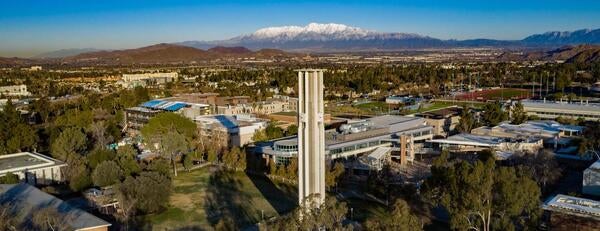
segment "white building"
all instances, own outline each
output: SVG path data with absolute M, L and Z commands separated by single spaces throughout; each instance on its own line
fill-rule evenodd
M 1 86 L 0 87 L 0 95 L 13 96 L 28 96 L 32 94 L 29 91 L 28 93 L 27 86 L 22 84 L 21 85 Z
M 46 156 L 38 153 L 24 152 L 5 155 L 0 155 L 0 176 L 4 176 L 8 173 L 12 173 L 17 175 L 19 179 L 33 185 L 40 184 L 50 184 L 64 181 L 64 177 L 62 173 L 62 168 L 66 166 L 66 163 Z
M 206 138 L 207 141 L 210 141 L 222 147 L 239 147 L 253 142 L 252 138 L 256 132 L 266 127 L 268 121 L 248 115 L 211 115 L 207 116 L 199 116 L 194 119 L 198 127 L 200 135 Z
M 522 138 L 510 138 L 490 136 L 463 133 L 461 134 L 454 135 L 444 139 L 435 139 L 427 141 L 429 146 L 438 151 L 447 150 L 457 152 L 478 152 L 487 149 L 491 149 L 495 151 L 500 151 L 504 153 L 510 153 L 521 152 L 536 153 L 543 148 L 543 139 L 538 137 Z
M 267 100 L 251 103 L 246 103 L 231 105 L 226 105 L 216 106 L 216 114 L 234 115 L 239 114 L 259 114 L 266 115 L 275 113 L 284 112 L 297 111 L 298 104 L 298 100 L 299 99 L 287 96 L 276 95 L 271 98 Z
M 415 151 L 407 153 L 408 160 L 414 158 L 413 154 L 420 151 L 425 141 L 433 138 L 433 131 L 431 126 L 427 125 L 424 118 L 403 116 L 385 115 L 358 121 L 352 121 L 339 127 L 338 129 L 333 129 L 325 130 L 325 145 L 326 159 L 331 160 L 360 156 L 368 154 L 381 147 L 391 147 L 395 150 L 402 146 L 400 137 L 405 136 L 410 137 L 409 144 L 410 148 Z M 262 154 L 266 157 L 273 158 L 277 164 L 283 164 L 288 163 L 290 158 L 298 156 L 298 139 L 295 137 L 288 137 L 280 140 L 271 141 L 259 144 L 255 151 Z
M 521 102 L 523 103 L 524 109 L 529 116 L 537 116 L 543 119 L 555 119 L 558 117 L 562 117 L 575 119 L 582 118 L 586 120 L 592 121 L 596 121 L 600 119 L 600 104 L 595 104 L 583 102 L 576 103 L 541 101 L 537 101 L 525 100 Z
M 168 73 L 152 73 L 130 74 L 123 74 L 120 84 L 124 87 L 131 88 L 139 86 L 148 86 L 164 84 L 170 82 L 172 82 L 179 77 L 177 72 L 170 72 Z
M 583 174 L 582 191 L 585 194 L 600 196 L 600 160 L 598 160 L 585 170 L 584 170 Z

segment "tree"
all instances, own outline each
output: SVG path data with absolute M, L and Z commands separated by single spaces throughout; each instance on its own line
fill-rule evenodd
M 87 130 L 89 131 L 94 139 L 96 148 L 100 148 L 104 149 L 106 145 L 110 142 L 112 142 L 112 137 L 107 135 L 106 133 L 107 127 L 104 122 L 105 121 L 98 121 L 89 125 Z
M 274 158 L 269 158 L 269 165 L 268 163 L 269 170 L 269 174 L 274 176 L 275 174 L 276 176 L 277 170 L 277 166 L 273 159 Z
M 86 156 L 88 164 L 90 168 L 94 169 L 101 163 L 105 161 L 114 160 L 116 155 L 113 151 L 107 149 L 101 148 L 96 148 L 96 149 L 92 151 Z
M 288 126 L 286 132 L 285 131 L 287 137 L 288 136 L 292 136 L 297 134 L 298 132 L 298 126 L 294 124 Z
M 283 137 L 284 134 L 283 129 L 282 130 L 279 126 L 278 128 L 275 123 L 271 122 L 270 122 L 265 129 L 265 133 L 266 135 L 268 140 L 276 139 L 279 138 Z
M 31 224 L 35 230 L 41 230 L 64 231 L 74 230 L 70 225 L 70 224 L 75 218 L 69 215 L 64 215 L 59 212 L 56 208 L 50 207 L 43 207 L 45 208 L 38 209 L 33 215 L 31 219 Z
M 456 128 L 459 132 L 466 133 L 470 133 L 473 128 L 475 127 L 475 123 L 473 113 L 471 113 L 470 109 L 465 106 L 463 106 L 460 117 L 459 122 L 459 123 Z
M 225 150 L 222 152 L 222 156 L 221 160 L 224 165 L 229 168 L 234 168 L 235 163 L 236 159 L 236 153 L 231 152 L 234 150 Z
M 506 120 L 507 116 L 505 112 L 501 110 L 503 109 L 499 103 L 486 103 L 483 108 L 482 119 L 483 123 L 488 126 L 495 126 L 499 124 L 501 122 Z
M 519 101 L 512 107 L 511 112 L 511 123 L 514 124 L 520 124 L 524 123 L 527 119 L 528 118 L 527 114 L 524 109 L 523 104 Z
M 20 113 L 9 99 L 2 110 L 0 110 L 0 154 L 13 153 L 31 149 L 35 146 L 37 137 L 33 129 L 21 118 Z
M 60 134 L 52 144 L 51 146 L 52 156 L 64 161 L 68 159 L 71 155 L 79 153 L 85 150 L 86 144 L 86 137 L 80 129 L 74 127 L 72 128 L 67 128 L 63 131 Z
M 297 157 L 293 157 L 290 161 L 286 167 L 286 172 L 287 178 L 293 181 L 296 181 L 298 177 L 298 161 Z
M 130 176 L 125 179 L 117 188 L 118 198 L 124 201 L 131 199 L 135 200 L 134 206 L 135 210 L 129 213 L 135 213 L 135 211 L 139 211 L 143 213 L 151 213 L 156 212 L 163 208 L 167 205 L 171 189 L 171 182 L 167 177 L 157 172 L 143 172 L 135 178 Z
M 104 161 L 99 164 L 94 170 L 92 174 L 92 179 L 95 185 L 101 187 L 109 186 L 120 182 L 124 176 L 123 172 L 119 166 L 113 161 Z
M 78 192 L 82 190 L 87 188 L 92 185 L 92 180 L 90 176 L 90 171 L 87 167 L 85 163 L 85 158 L 75 156 L 67 160 L 68 167 L 66 169 L 66 175 L 69 181 L 69 187 L 74 191 Z
M 268 135 L 267 137 L 266 133 L 264 129 L 260 130 L 259 130 L 254 133 L 252 139 L 255 142 L 261 142 L 269 140 Z
M 534 154 L 524 154 L 518 161 L 523 168 L 530 173 L 532 178 L 538 183 L 543 190 L 550 184 L 554 183 L 560 178 L 561 174 L 561 169 L 554 155 L 547 151 L 541 151 Z
M 213 147 L 209 147 L 206 152 L 207 160 L 209 162 L 214 163 L 218 161 L 218 156 L 216 151 Z
M 0 177 L 0 184 L 16 184 L 20 182 L 20 181 L 19 177 L 15 174 L 11 173 L 13 172 L 9 172 L 4 175 L 5 176 Z
M 196 125 L 190 120 L 180 115 L 173 113 L 161 113 L 153 118 L 142 128 L 141 132 L 144 139 L 149 146 L 172 163 L 174 175 L 177 176 L 176 159 L 178 155 L 189 151 L 190 147 L 190 143 L 195 135 L 196 131 Z
M 15 220 L 15 215 L 13 211 L 14 209 L 12 205 L 10 204 L 0 204 L 0 230 L 5 231 L 15 231 L 19 229 L 17 229 L 18 223 L 16 218 Z
M 426 195 L 434 195 L 433 200 L 444 207 L 450 214 L 450 224 L 452 229 L 465 230 L 470 229 L 488 231 L 492 229 L 509 230 L 514 228 L 515 224 L 526 226 L 533 224 L 539 216 L 539 204 L 540 190 L 536 183 L 525 174 L 518 174 L 514 167 L 496 167 L 493 159 L 489 159 L 485 162 L 477 161 L 473 164 L 462 161 L 452 165 L 439 161 L 432 166 L 432 175 L 425 183 L 423 189 Z
M 315 203 L 314 197 L 308 197 L 302 204 L 290 214 L 284 217 L 281 217 L 274 222 L 268 224 L 267 230 L 308 230 L 312 231 L 323 230 L 336 230 L 340 231 L 347 230 L 353 230 L 353 226 L 344 223 L 348 209 L 346 203 L 337 201 L 334 197 L 326 197 L 325 202 L 318 206 Z
M 418 217 L 412 214 L 409 206 L 407 202 L 401 199 L 397 199 L 392 208 L 389 212 L 390 216 L 387 216 L 367 219 L 365 226 L 366 226 L 366 230 L 392 230 L 405 231 L 422 230 L 422 226 L 421 222 Z
M 189 171 L 192 168 L 193 164 L 193 158 L 191 154 L 186 154 L 183 159 L 183 165 L 185 169 Z
M 237 230 L 235 226 L 235 221 L 229 216 L 226 215 L 222 217 L 215 226 L 215 230 L 218 231 L 233 231 Z
M 154 159 L 144 167 L 144 171 L 149 171 L 156 172 L 163 175 L 167 177 L 169 177 L 171 172 L 173 172 L 169 170 L 171 169 L 169 161 L 164 159 Z
M 345 170 L 344 165 L 340 162 L 336 162 L 333 167 L 327 167 L 328 171 L 326 173 L 325 178 L 326 188 L 330 188 L 337 185 L 337 183 L 342 175 L 343 175 Z
M 6 149 L 10 152 L 20 152 L 24 150 L 30 150 L 35 146 L 37 138 L 33 129 L 28 125 L 24 123 L 19 123 L 11 129 L 10 133 L 12 136 L 6 140 Z
M 133 174 L 137 174 L 141 172 L 141 168 L 136 159 L 137 154 L 137 150 L 131 145 L 124 145 L 126 146 L 119 147 L 117 150 L 117 162 L 119 166 L 123 171 L 125 176 L 129 176 Z

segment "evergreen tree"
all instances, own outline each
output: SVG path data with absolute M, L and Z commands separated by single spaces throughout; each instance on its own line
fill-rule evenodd
M 475 126 L 475 119 L 473 115 L 473 114 L 468 107 L 464 106 L 463 106 L 460 117 L 459 122 L 459 123 L 456 128 L 459 132 L 464 133 L 470 133 L 471 131 Z
M 196 131 L 196 125 L 190 120 L 178 114 L 172 113 L 162 113 L 152 118 L 142 129 L 141 132 L 145 142 L 162 156 L 167 159 L 172 163 L 174 175 L 177 176 L 176 159 L 180 154 L 189 152 L 191 148 L 190 143 L 194 138 Z
M 92 179 L 95 185 L 101 187 L 109 186 L 120 182 L 124 178 L 124 174 L 120 167 L 113 161 L 104 161 L 99 164 L 94 170 L 92 174 Z
M 487 126 L 495 126 L 497 125 L 501 122 L 506 120 L 507 119 L 507 115 L 502 109 L 501 105 L 498 103 L 486 103 L 483 108 L 482 119 L 483 123 Z
M 397 199 L 393 205 L 391 211 L 389 211 L 390 216 L 386 216 L 374 218 L 368 218 L 365 225 L 367 230 L 371 230 L 375 231 L 384 230 L 410 231 L 417 230 L 422 230 L 422 224 L 418 217 L 412 214 L 411 215 L 411 210 L 407 202 L 401 199 Z
M 520 124 L 524 123 L 527 119 L 527 114 L 524 109 L 523 104 L 519 101 L 512 107 L 511 112 L 511 123 L 514 124 Z

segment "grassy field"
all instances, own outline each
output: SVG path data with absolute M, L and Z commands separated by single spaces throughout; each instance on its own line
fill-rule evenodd
M 389 109 L 388 104 L 384 102 L 378 101 L 374 101 L 372 102 L 357 104 L 353 107 L 355 107 L 362 110 L 372 112 L 387 112 Z
M 267 179 L 259 176 L 249 176 L 244 173 L 218 171 L 216 167 L 208 167 L 188 172 L 183 172 L 173 180 L 173 192 L 170 199 L 169 207 L 163 212 L 143 217 L 144 230 L 210 230 L 221 219 L 226 216 L 232 218 L 236 223 L 237 227 L 245 227 L 261 221 L 261 210 L 266 218 L 273 217 L 291 210 L 296 207 L 296 187 L 283 184 L 274 183 Z

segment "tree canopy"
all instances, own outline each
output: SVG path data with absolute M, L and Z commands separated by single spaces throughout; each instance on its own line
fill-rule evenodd
M 196 133 L 196 124 L 187 118 L 175 113 L 161 113 L 153 118 L 142 128 L 141 132 L 144 139 L 148 146 L 155 151 L 172 162 L 174 175 L 177 175 L 176 165 L 175 160 L 178 155 L 187 153 L 191 148 L 190 144 Z
M 487 231 L 492 230 L 513 230 L 517 227 L 528 227 L 539 218 L 540 188 L 528 175 L 518 171 L 512 167 L 496 167 L 493 159 L 489 159 L 485 162 L 478 160 L 473 164 L 463 161 L 451 164 L 444 160 L 436 161 L 432 167 L 432 176 L 425 182 L 423 191 L 435 202 L 443 206 L 449 213 L 451 217 L 450 222 L 451 228 L 461 230 L 474 229 Z

